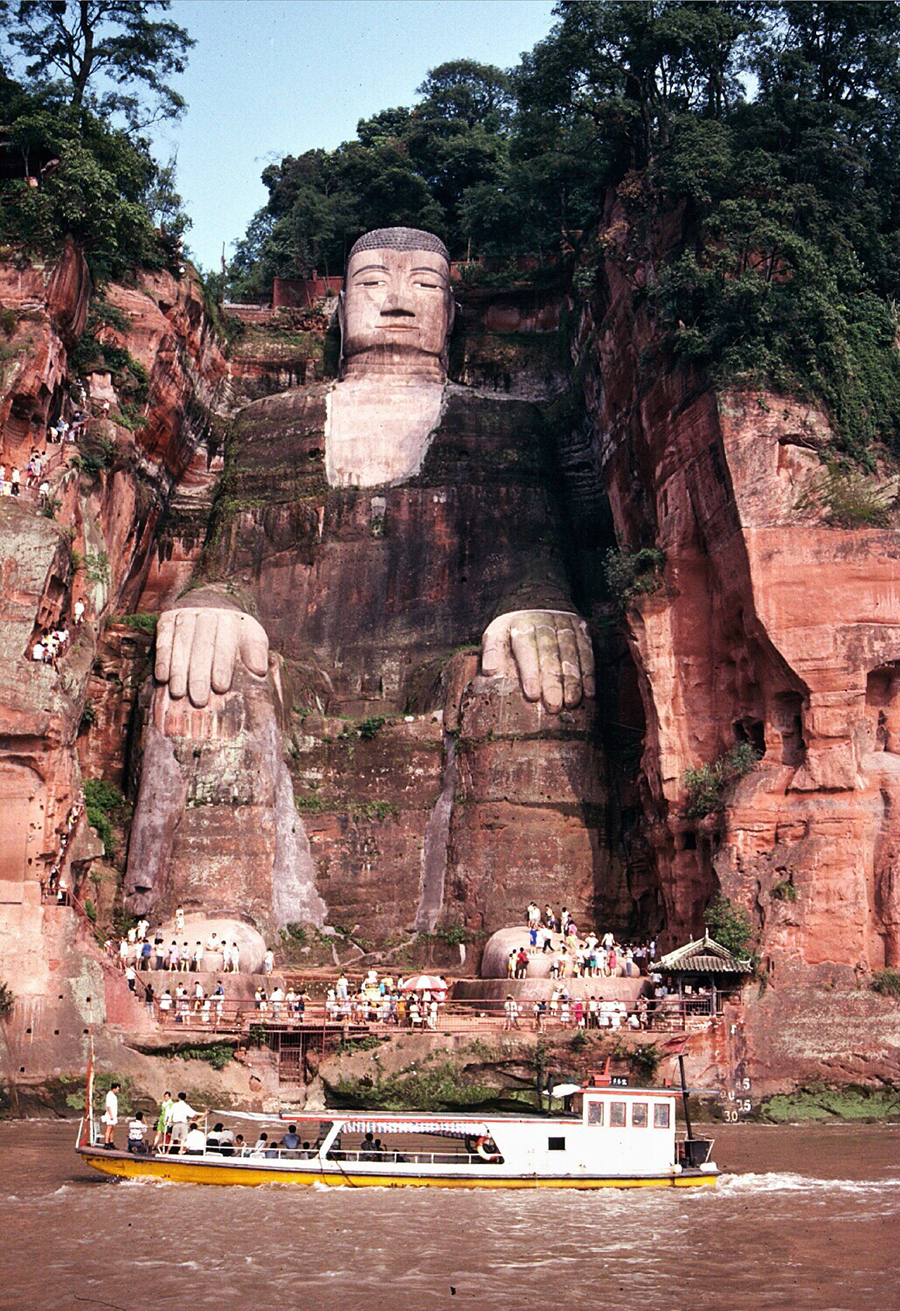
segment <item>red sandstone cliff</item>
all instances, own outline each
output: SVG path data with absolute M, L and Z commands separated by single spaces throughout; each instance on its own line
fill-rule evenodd
M 1 462 L 23 472 L 23 495 L 0 498 L 0 803 L 0 958 L 18 1001 L 9 1034 L 13 1046 L 23 1041 L 43 1069 L 72 1065 L 71 1023 L 106 1016 L 100 961 L 89 934 L 55 922 L 74 913 L 41 905 L 41 885 L 60 858 L 66 812 L 81 792 L 82 777 L 122 778 L 133 678 L 109 675 L 109 639 L 103 661 L 95 662 L 105 625 L 117 610 L 133 608 L 149 566 L 158 521 L 172 503 L 174 485 L 199 466 L 194 481 L 211 488 L 217 474 L 208 443 L 216 408 L 227 400 L 226 361 L 209 323 L 196 277 L 161 273 L 139 277 L 134 288 L 106 287 L 104 297 L 124 315 L 128 330 L 103 329 L 105 342 L 124 349 L 147 370 L 147 398 L 134 427 L 120 422 L 117 378 L 93 371 L 86 400 L 76 394 L 68 359 L 87 323 L 92 287 L 80 252 L 69 244 L 58 261 L 41 266 L 16 258 L 0 264 L 0 290 L 5 338 L 0 375 Z M 33 641 L 43 629 L 67 625 L 73 640 L 55 668 L 31 660 Z M 80 407 L 93 413 L 78 445 L 47 443 L 47 423 Z M 45 454 L 51 501 L 43 514 L 35 492 L 24 490 L 24 466 L 33 447 Z M 82 819 L 81 831 L 63 857 L 63 875 L 73 882 L 69 862 L 97 854 Z M 89 739 L 79 728 L 88 699 L 98 732 Z M 86 606 L 84 624 L 74 625 L 74 605 L 80 600 Z M 83 981 L 92 970 L 95 976 L 88 1005 Z M 121 646 L 113 657 L 143 654 Z M 84 451 L 103 457 L 85 463 Z
M 615 261 L 606 262 L 597 295 L 582 318 L 580 348 L 587 360 L 586 399 L 597 460 L 608 492 L 619 543 L 625 551 L 652 545 L 666 553 L 663 586 L 629 604 L 626 622 L 647 721 L 644 753 L 645 821 L 666 910 L 667 939 L 681 942 L 701 929 L 703 908 L 718 889 L 752 913 L 769 991 L 747 1007 L 747 1037 L 756 1078 L 791 1069 L 796 1078 L 827 1075 L 832 1055 L 840 1074 L 900 1074 L 898 1009 L 866 990 L 871 971 L 900 962 L 900 877 L 897 872 L 900 775 L 896 721 L 900 708 L 900 533 L 894 528 L 831 527 L 815 500 L 831 431 L 826 414 L 786 396 L 717 390 L 689 372 L 659 363 L 658 336 L 646 303 Z M 714 760 L 738 741 L 750 741 L 763 755 L 757 767 L 726 794 L 724 809 L 699 821 L 685 818 L 685 770 Z M 625 217 L 613 207 L 606 218 L 620 230 Z

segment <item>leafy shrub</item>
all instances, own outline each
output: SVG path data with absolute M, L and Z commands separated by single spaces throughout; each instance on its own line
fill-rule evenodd
M 685 815 L 691 818 L 701 818 L 717 810 L 722 806 L 725 792 L 729 785 L 748 774 L 759 761 L 760 755 L 750 743 L 743 742 L 738 744 L 718 757 L 710 764 L 688 769 L 683 776 L 683 783 L 686 790 Z
M 110 572 L 108 555 L 104 552 L 91 553 L 87 552 L 84 558 L 84 573 L 88 581 L 96 583 L 109 583 Z
M 308 935 L 304 925 L 293 922 L 286 925 L 281 931 L 281 938 L 286 943 L 295 945 L 302 948 L 307 945 L 308 939 Z
M 747 950 L 753 935 L 753 926 L 749 916 L 742 908 L 738 907 L 726 896 L 718 895 L 704 913 L 704 921 L 709 935 L 718 943 L 737 957 L 744 958 L 749 954 Z
M 11 1014 L 15 1003 L 15 998 L 13 993 L 6 982 L 0 980 L 0 1020 L 5 1019 Z
M 893 967 L 888 967 L 876 972 L 873 976 L 871 984 L 872 989 L 883 996 L 900 997 L 900 970 Z
M 373 716 L 364 720 L 359 724 L 358 731 L 359 737 L 363 740 L 372 740 L 386 721 L 386 716 Z
M 144 632 L 152 635 L 156 632 L 159 616 L 158 612 L 142 612 L 123 616 L 120 621 L 122 624 L 138 631 Z
M 773 898 L 780 901 L 795 902 L 798 896 L 797 889 L 791 881 L 783 878 L 772 887 L 771 894 Z
M 85 701 L 80 720 L 80 728 L 85 729 L 91 727 L 96 722 L 97 716 L 96 709 L 92 701 L 89 699 Z
M 636 597 L 658 591 L 663 585 L 663 572 L 665 564 L 665 554 L 657 548 L 643 548 L 634 553 L 613 549 L 607 552 L 603 566 L 608 586 L 619 605 L 625 609 Z
M 196 1048 L 182 1048 L 176 1053 L 179 1058 L 185 1060 L 198 1060 L 207 1062 L 214 1070 L 223 1070 L 235 1056 L 232 1048 L 224 1044 L 214 1044 L 208 1047 Z
M 653 1044 L 641 1045 L 629 1050 L 616 1050 L 613 1054 L 626 1059 L 634 1076 L 642 1082 L 648 1084 L 652 1082 L 656 1076 L 657 1070 L 663 1054 L 655 1043 Z
M 870 477 L 857 470 L 846 469 L 833 462 L 828 464 L 825 471 L 814 480 L 810 488 L 797 502 L 797 509 L 822 508 L 826 522 L 835 527 L 850 528 L 888 526 L 895 494 L 891 489 L 880 486 Z
M 0 308 L 0 330 L 7 338 L 11 337 L 15 329 L 18 319 L 16 311 L 9 307 Z
M 85 811 L 88 824 L 96 830 L 104 846 L 104 854 L 111 858 L 115 852 L 115 841 L 109 816 L 123 806 L 123 797 L 118 788 L 104 780 L 86 780 L 84 784 Z
M 468 932 L 462 924 L 457 924 L 444 927 L 439 927 L 434 930 L 434 936 L 440 939 L 449 945 L 459 945 L 467 942 L 469 937 Z

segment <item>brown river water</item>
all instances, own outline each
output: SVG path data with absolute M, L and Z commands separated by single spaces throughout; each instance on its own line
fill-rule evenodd
M 744 1125 L 717 1127 L 715 1155 L 725 1174 L 714 1191 L 499 1192 L 308 1188 L 277 1186 L 249 1189 L 107 1179 L 83 1167 L 71 1150 L 76 1127 L 69 1123 L 0 1124 L 0 1308 L 32 1309 L 118 1308 L 122 1311 L 285 1311 L 289 1308 L 380 1311 L 444 1308 L 651 1311 L 745 1311 L 782 1307 L 797 1311 L 896 1311 L 900 1304 L 900 1127 L 767 1127 Z

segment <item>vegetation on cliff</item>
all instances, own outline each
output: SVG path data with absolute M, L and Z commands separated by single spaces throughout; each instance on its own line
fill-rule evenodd
M 157 119 L 178 117 L 185 104 L 165 79 L 184 69 L 191 38 L 173 22 L 154 20 L 153 11 L 169 8 L 158 0 L 141 3 L 95 0 L 90 4 L 55 3 L 49 0 L 0 8 L 0 35 L 22 80 L 16 80 L 0 69 L 0 239 L 38 254 L 55 254 L 69 236 L 81 245 L 96 279 L 120 278 L 134 268 L 161 268 L 178 255 L 176 239 L 187 223 L 174 188 L 174 168 L 154 161 L 146 132 Z
M 617 262 L 640 298 L 649 297 L 668 348 L 679 361 L 706 369 L 721 381 L 770 386 L 826 402 L 847 452 L 866 460 L 874 440 L 896 446 L 900 422 L 900 363 L 895 343 L 900 282 L 897 234 L 900 193 L 900 8 L 890 3 L 621 2 L 561 0 L 554 29 L 509 73 L 464 59 L 440 66 L 421 85 L 416 106 L 386 110 L 358 123 L 356 141 L 283 159 L 262 173 L 270 195 L 237 248 L 231 286 L 237 295 L 265 295 L 274 276 L 306 276 L 312 268 L 341 273 L 349 244 L 366 228 L 404 222 L 441 233 L 456 260 L 487 256 L 511 277 L 521 256 L 575 255 L 577 289 L 590 295 L 604 258 Z

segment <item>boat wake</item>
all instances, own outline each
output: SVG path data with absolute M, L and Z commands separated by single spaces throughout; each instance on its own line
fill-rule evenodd
M 793 1192 L 811 1193 L 838 1190 L 856 1193 L 866 1193 L 882 1191 L 900 1192 L 900 1179 L 884 1179 L 864 1180 L 817 1178 L 791 1172 L 751 1173 L 744 1174 L 721 1174 L 718 1183 L 718 1190 L 730 1193 Z

